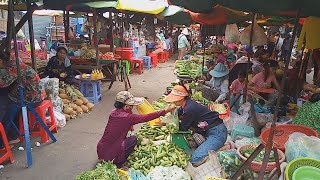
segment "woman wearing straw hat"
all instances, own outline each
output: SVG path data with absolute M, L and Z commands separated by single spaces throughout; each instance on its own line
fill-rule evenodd
M 209 100 L 221 103 L 222 102 L 225 100 L 229 91 L 228 86 L 229 88 L 229 84 L 228 77 L 229 71 L 227 67 L 224 65 L 220 63 L 218 63 L 213 70 L 212 69 L 209 73 L 212 77 L 210 81 L 205 81 L 205 86 L 201 90 L 203 93 L 204 97 L 205 97 Z
M 214 112 L 194 101 L 189 97 L 189 93 L 187 89 L 184 85 L 176 85 L 168 96 L 165 97 L 164 100 L 169 103 L 173 103 L 177 106 L 179 106 L 178 110 L 178 114 L 180 121 L 180 130 L 185 131 L 191 129 L 195 132 L 199 133 L 206 137 L 206 140 L 194 151 L 192 155 L 191 162 L 194 166 L 198 166 L 205 162 L 208 156 L 208 152 L 212 150 L 216 151 L 222 147 L 225 143 L 227 138 L 227 129 L 223 122 L 219 117 L 218 112 Z
M 129 155 L 132 153 L 137 142 L 137 137 L 133 136 L 126 138 L 128 132 L 135 124 L 147 122 L 165 115 L 166 113 L 174 111 L 177 108 L 170 106 L 164 110 L 152 113 L 145 115 L 141 115 L 133 114 L 132 110 L 134 106 L 144 103 L 144 98 L 134 97 L 130 92 L 126 91 L 120 91 L 116 96 L 114 105 L 116 109 L 115 109 L 110 113 L 108 122 L 103 135 L 97 145 L 97 152 L 99 160 L 111 161 L 120 168 L 126 161 Z

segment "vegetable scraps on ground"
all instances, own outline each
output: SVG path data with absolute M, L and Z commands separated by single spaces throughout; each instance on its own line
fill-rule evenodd
M 89 171 L 83 172 L 75 178 L 77 179 L 75 180 L 126 180 L 127 178 L 119 173 L 118 174 L 118 170 L 116 166 L 110 162 L 103 162 L 98 164 L 97 163 L 96 169 Z

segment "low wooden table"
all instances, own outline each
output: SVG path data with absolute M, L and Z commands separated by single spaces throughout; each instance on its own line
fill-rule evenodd
M 111 89 L 113 82 L 116 81 L 117 72 L 118 62 L 117 60 L 100 60 L 102 71 L 106 77 L 109 75 L 110 79 L 106 78 L 101 80 L 107 80 L 111 81 L 111 83 L 109 87 L 109 89 Z M 98 67 L 95 62 L 85 63 L 74 63 L 73 61 L 72 65 L 71 65 L 73 70 L 78 71 L 81 73 L 81 69 L 83 72 L 83 70 L 90 71 L 94 69 L 98 69 Z

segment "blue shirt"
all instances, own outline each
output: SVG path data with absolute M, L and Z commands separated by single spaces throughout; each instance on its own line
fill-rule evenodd
M 187 98 L 185 107 L 180 107 L 178 110 L 179 119 L 181 120 L 180 125 L 180 130 L 185 131 L 186 131 L 191 127 L 197 130 L 197 131 L 204 132 L 204 131 L 220 124 L 224 122 L 219 118 L 219 116 L 218 112 L 214 112 L 205 107 L 200 104 L 189 98 Z M 208 124 L 207 128 L 199 128 L 198 126 L 200 122 L 205 122 Z

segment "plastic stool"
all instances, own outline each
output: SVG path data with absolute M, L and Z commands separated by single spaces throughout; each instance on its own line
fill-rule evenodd
M 166 58 L 165 52 L 159 52 L 158 55 L 158 62 L 161 63 L 165 63 L 166 61 L 165 56 Z
M 153 68 L 152 67 L 151 58 L 148 56 L 143 56 L 143 59 L 142 57 L 144 64 L 143 63 L 144 67 L 144 68 L 149 69 Z
M 14 163 L 14 160 L 12 152 L 10 148 L 10 147 L 7 137 L 5 130 L 1 122 L 0 125 L 0 136 L 1 136 L 4 148 L 0 149 L 0 153 L 3 154 L 0 158 L 0 164 L 1 164 L 6 160 L 9 158 L 10 162 L 10 163 Z
M 101 81 L 99 80 L 95 80 L 87 81 L 85 80 L 80 82 L 80 90 L 81 92 L 91 103 L 96 104 L 100 101 L 102 97 L 101 96 Z
M 141 59 L 133 59 L 131 62 L 131 73 L 137 73 L 142 74 L 143 72 L 144 67 L 143 62 L 143 60 Z M 136 66 L 137 65 L 139 66 Z
M 254 128 L 246 125 L 238 124 L 234 124 L 233 127 L 231 134 L 232 141 L 233 140 L 235 140 L 237 136 L 243 136 L 251 138 L 254 137 Z
M 157 67 L 158 61 L 158 55 L 156 54 L 150 53 L 149 55 L 150 59 L 151 57 L 152 67 Z
M 165 57 L 165 58 L 166 63 L 169 59 L 169 52 L 168 51 L 164 51 Z
M 129 75 L 130 74 L 131 66 L 131 60 L 120 60 L 119 67 L 120 69 L 123 63 L 124 64 L 126 68 L 126 74 Z
M 58 129 L 56 123 L 53 110 L 53 106 L 50 100 L 45 100 L 37 107 L 35 107 L 35 110 L 43 121 L 48 127 L 51 132 L 58 133 Z M 28 118 L 30 131 L 30 135 L 33 136 L 40 136 L 42 141 L 40 142 L 45 143 L 49 141 L 49 137 L 47 133 L 44 129 L 39 123 L 40 122 L 36 121 L 36 117 L 30 112 L 28 112 Z M 20 134 L 23 134 L 24 132 L 23 122 L 22 115 L 20 115 L 19 120 L 19 126 Z M 47 110 L 48 110 L 50 119 L 48 120 L 50 121 L 47 120 L 46 115 Z M 20 137 L 20 142 L 23 142 L 23 137 Z

